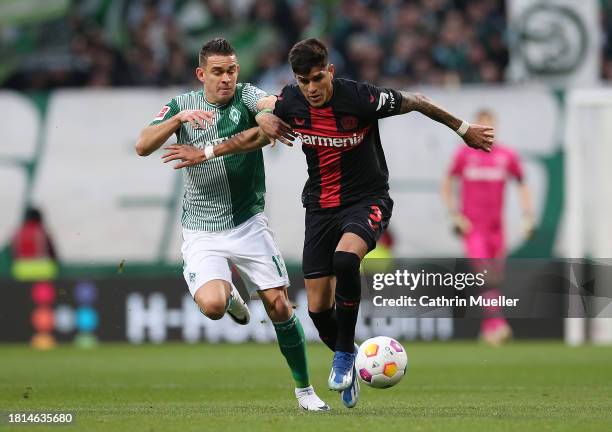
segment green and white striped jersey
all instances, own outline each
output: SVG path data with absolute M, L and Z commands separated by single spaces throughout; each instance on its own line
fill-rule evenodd
M 254 215 L 264 210 L 265 180 L 264 166 L 262 150 L 242 154 L 226 155 L 197 165 L 183 168 L 184 190 L 181 221 L 184 228 L 205 231 L 220 231 L 234 228 Z M 214 105 L 207 101 L 203 90 L 179 95 L 172 99 L 160 112 L 151 124 L 161 123 L 183 110 L 203 110 L 215 112 L 215 122 L 213 126 L 207 125 L 205 129 L 195 128 L 189 123 L 183 123 L 176 133 L 178 143 L 191 145 L 200 148 L 217 145 L 235 135 L 256 125 L 255 119 L 257 101 L 266 95 L 262 90 L 249 84 L 238 83 L 233 99 L 225 105 Z

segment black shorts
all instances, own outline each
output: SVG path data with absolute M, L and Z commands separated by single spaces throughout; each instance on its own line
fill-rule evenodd
M 339 209 L 306 209 L 305 222 L 305 234 L 302 265 L 304 277 L 310 279 L 333 275 L 333 255 L 342 235 L 348 232 L 356 234 L 366 242 L 369 251 L 376 247 L 376 243 L 388 225 L 392 213 L 393 201 L 389 196 L 381 198 L 368 198 L 346 207 Z

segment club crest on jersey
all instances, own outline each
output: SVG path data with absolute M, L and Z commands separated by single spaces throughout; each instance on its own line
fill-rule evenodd
M 154 121 L 163 120 L 167 113 L 169 112 L 170 108 L 168 105 L 164 106 L 156 116 L 154 119 Z
M 294 117 L 294 121 L 297 126 L 302 126 L 304 125 L 306 120 L 302 118 Z
M 239 110 L 234 107 L 232 107 L 229 114 L 230 119 L 236 124 L 238 124 L 239 123 L 241 114 Z
M 341 125 L 344 130 L 350 130 L 355 129 L 358 125 L 358 120 L 356 117 L 352 116 L 343 116 L 340 121 Z

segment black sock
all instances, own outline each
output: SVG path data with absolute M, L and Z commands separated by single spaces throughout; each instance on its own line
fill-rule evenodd
M 336 314 L 334 306 L 328 310 L 320 312 L 313 312 L 309 311 L 309 314 L 319 334 L 320 339 L 333 351 L 335 351 L 338 329 Z
M 354 352 L 354 342 L 355 328 L 358 314 L 361 292 L 361 285 L 359 271 L 360 263 L 360 259 L 356 254 L 348 252 L 336 251 L 333 258 L 334 272 L 336 279 L 336 289 L 335 293 L 336 307 L 336 313 L 338 325 L 338 333 L 335 347 L 336 351 Z

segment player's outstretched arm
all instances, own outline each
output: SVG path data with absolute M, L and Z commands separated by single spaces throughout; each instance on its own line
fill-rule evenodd
M 158 124 L 148 126 L 143 129 L 140 134 L 135 147 L 138 155 L 143 156 L 148 156 L 159 148 L 178 130 L 182 123 L 190 123 L 196 128 L 205 128 L 207 123 L 212 125 L 214 118 L 214 113 L 209 111 L 195 110 L 183 110 L 177 114 Z
M 451 215 L 457 212 L 457 210 L 453 188 L 453 177 L 449 175 L 443 179 L 441 186 L 441 196 L 444 204 Z
M 260 149 L 270 143 L 270 138 L 264 133 L 260 127 L 256 127 L 247 130 L 233 137 L 214 147 L 214 157 L 216 157 L 231 154 L 245 153 Z
M 400 92 L 402 96 L 402 103 L 400 109 L 400 114 L 416 111 L 434 120 L 447 126 L 459 134 L 468 146 L 488 152 L 492 145 L 494 137 L 494 129 L 491 127 L 468 123 L 459 119 L 441 107 L 437 105 L 424 95 L 416 93 L 404 92 Z
M 255 127 L 245 131 L 216 146 L 208 146 L 202 149 L 189 145 L 179 144 L 175 144 L 164 147 L 167 152 L 161 156 L 164 163 L 170 162 L 176 160 L 181 161 L 173 167 L 178 169 L 198 164 L 219 156 L 231 154 L 245 153 L 259 149 L 270 143 L 270 138 L 263 133 L 259 127 Z
M 530 189 L 524 180 L 519 182 L 518 186 L 519 198 L 520 205 L 523 215 L 523 233 L 526 239 L 530 239 L 534 236 L 535 230 L 535 222 L 533 206 L 532 195 Z
M 442 199 L 450 215 L 453 227 L 453 231 L 458 235 L 465 235 L 470 229 L 470 222 L 459 210 L 455 198 L 454 187 L 454 180 L 453 176 L 449 175 L 444 178 L 441 187 L 441 193 Z

